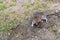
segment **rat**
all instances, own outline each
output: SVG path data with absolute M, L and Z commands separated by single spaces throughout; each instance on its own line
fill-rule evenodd
M 33 16 L 32 25 L 31 24 L 32 28 L 34 26 L 35 27 L 42 28 L 42 24 L 43 22 L 47 22 L 47 18 L 45 14 L 44 16 L 44 13 L 39 11 L 35 11 L 37 12 L 34 12 Z

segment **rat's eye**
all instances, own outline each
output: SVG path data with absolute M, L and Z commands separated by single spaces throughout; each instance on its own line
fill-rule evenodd
M 46 19 L 40 19 L 44 22 L 46 22 Z
M 41 18 L 42 22 L 47 22 L 47 18 L 46 15 L 43 15 Z
M 38 25 L 34 24 L 32 25 L 36 26 Z

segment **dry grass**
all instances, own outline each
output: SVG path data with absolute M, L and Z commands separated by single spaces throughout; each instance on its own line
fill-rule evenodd
M 44 4 L 44 5 L 38 0 L 32 1 L 31 3 L 31 0 L 28 0 L 28 3 L 24 3 L 24 2 L 18 4 L 20 5 L 16 5 L 19 3 L 16 3 L 16 0 L 13 0 L 9 3 L 9 1 L 4 1 L 0 0 L 0 5 L 1 3 L 0 7 L 0 11 L 1 9 L 0 14 L 0 32 L 2 32 L 4 30 L 9 30 L 15 27 L 14 26 L 18 27 L 17 26 L 16 23 L 19 24 L 19 22 L 24 22 L 24 19 L 28 16 L 30 16 L 32 12 L 36 10 L 40 10 L 44 12 L 44 11 L 49 10 L 50 10 L 49 4 L 46 4 L 50 1 L 47 2 L 47 0 Z M 17 0 L 18 1 L 20 0 Z M 45 5 L 47 6 L 44 6 Z M 45 9 L 45 7 L 46 7 L 46 8 Z

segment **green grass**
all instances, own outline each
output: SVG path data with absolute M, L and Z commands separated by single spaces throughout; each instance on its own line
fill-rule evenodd
M 3 0 L 0 0 L 0 3 L 3 3 Z
M 4 11 L 0 13 L 0 32 L 3 32 L 5 30 L 9 30 L 13 28 L 16 23 L 15 24 L 13 23 L 17 21 L 17 18 L 11 18 L 11 20 L 6 19 L 4 18 L 9 17 L 9 13 L 8 12 L 4 12 Z
M 30 9 L 30 4 L 26 3 L 22 3 L 22 7 L 24 7 L 28 9 L 29 7 Z
M 16 0 L 11 0 L 14 2 L 16 2 Z
M 0 32 L 3 32 L 2 28 L 1 30 L 0 28 Z
M 9 30 L 12 28 L 13 28 L 12 22 L 8 22 L 10 21 L 6 22 L 6 29 Z
M 6 7 L 3 3 L 1 6 L 0 4 L 0 10 L 2 10 L 6 9 Z
M 7 8 L 14 6 L 16 6 L 16 3 L 11 3 L 7 5 Z
M 11 3 L 9 6 L 9 7 L 14 6 L 17 4 L 15 3 Z
M 8 17 L 10 15 L 8 14 L 10 13 L 6 12 L 4 13 L 5 17 Z
M 16 11 L 12 11 L 11 14 L 14 14 L 15 12 Z
M 29 14 L 28 10 L 27 12 L 26 10 L 24 13 L 25 16 L 28 16 Z
M 29 4 L 31 1 L 32 0 L 28 0 Z

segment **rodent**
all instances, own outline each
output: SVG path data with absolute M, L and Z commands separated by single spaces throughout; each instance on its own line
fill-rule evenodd
M 36 13 L 35 11 L 33 15 L 32 26 L 40 28 L 42 28 L 42 24 L 44 20 L 45 23 L 47 20 L 46 15 L 43 14 L 45 13 L 38 11 L 36 11 Z
M 47 15 L 46 13 L 46 16 L 43 12 L 37 11 L 33 13 L 32 25 L 33 27 L 37 27 L 42 28 L 42 25 L 43 23 L 48 21 L 49 16 L 53 16 L 54 15 L 59 17 L 60 12 L 56 13 L 58 12 L 51 13 L 53 14 L 49 14 Z

